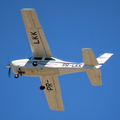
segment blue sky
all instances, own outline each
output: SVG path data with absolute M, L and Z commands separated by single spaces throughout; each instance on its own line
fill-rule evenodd
M 74 120 L 72 119 L 81 120 L 107 120 L 105 119 L 114 120 L 112 119 L 119 120 L 120 118 L 120 76 L 119 72 L 120 50 L 120 0 L 56 0 L 22 0 L 18 1 L 10 0 L 0 0 L 0 41 L 1 41 L 0 48 L 0 59 L 1 63 L 0 76 L 0 120 L 46 120 L 50 119 L 55 120 Z M 48 42 L 52 53 L 54 57 L 64 60 L 69 61 L 78 62 L 83 62 L 82 53 L 82 48 L 92 48 L 96 57 L 106 52 L 115 53 L 101 68 L 102 72 L 102 86 L 92 86 L 87 76 L 86 72 L 77 73 L 59 76 L 59 78 L 62 94 L 65 110 L 65 112 L 54 111 L 50 110 L 45 96 L 44 92 L 39 90 L 39 87 L 41 84 L 39 77 L 20 77 L 17 79 L 14 78 L 14 74 L 12 71 L 10 80 L 8 77 L 8 68 L 5 67 L 10 61 L 18 59 L 27 58 L 33 55 L 32 54 L 26 32 L 21 13 L 21 8 L 34 8 L 37 13 Z

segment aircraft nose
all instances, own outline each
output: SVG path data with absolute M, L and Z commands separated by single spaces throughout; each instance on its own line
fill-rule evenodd
M 13 60 L 15 61 L 12 61 L 11 65 L 15 67 L 19 65 L 19 61 L 17 60 Z
M 10 79 L 11 67 L 12 69 L 10 62 L 6 67 L 7 67 L 9 68 L 8 75 Z
M 5 67 L 11 68 L 11 64 L 9 64 Z
M 6 66 L 8 68 L 13 68 L 13 66 L 16 66 L 16 63 L 13 61 Z

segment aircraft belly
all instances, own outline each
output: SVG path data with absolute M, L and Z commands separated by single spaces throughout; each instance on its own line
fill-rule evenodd
M 40 75 L 44 76 L 55 75 L 59 75 L 59 73 L 58 69 L 46 68 L 42 69 L 41 68 L 41 72 L 42 74 Z
M 72 73 L 85 71 L 85 69 L 81 68 L 60 68 L 59 71 L 59 75 L 67 74 Z
M 33 68 L 35 69 L 31 68 L 33 69 L 27 68 L 28 69 L 24 68 L 21 68 L 21 71 L 24 71 L 26 73 L 22 75 L 27 76 L 44 76 L 55 75 L 59 75 L 59 73 L 58 69 L 46 68 Z

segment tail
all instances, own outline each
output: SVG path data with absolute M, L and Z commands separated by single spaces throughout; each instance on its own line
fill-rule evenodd
M 97 58 L 97 60 L 99 64 L 100 65 L 95 67 L 97 68 L 100 68 L 109 58 L 114 54 L 110 53 L 104 53 L 104 54 Z
M 108 53 L 106 53 L 102 55 L 96 59 L 96 58 L 92 50 L 93 49 L 82 49 L 83 58 L 84 64 L 84 66 L 90 66 L 95 68 L 87 69 L 86 70 L 87 74 L 90 80 L 92 85 L 102 85 L 101 74 L 101 70 L 99 69 L 110 57 L 114 54 Z

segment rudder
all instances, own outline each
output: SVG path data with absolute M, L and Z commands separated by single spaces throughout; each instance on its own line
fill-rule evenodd
M 99 65 L 99 64 L 92 50 L 93 49 L 88 48 L 86 49 L 82 49 L 83 58 L 84 64 L 85 65 L 90 66 L 94 66 Z

